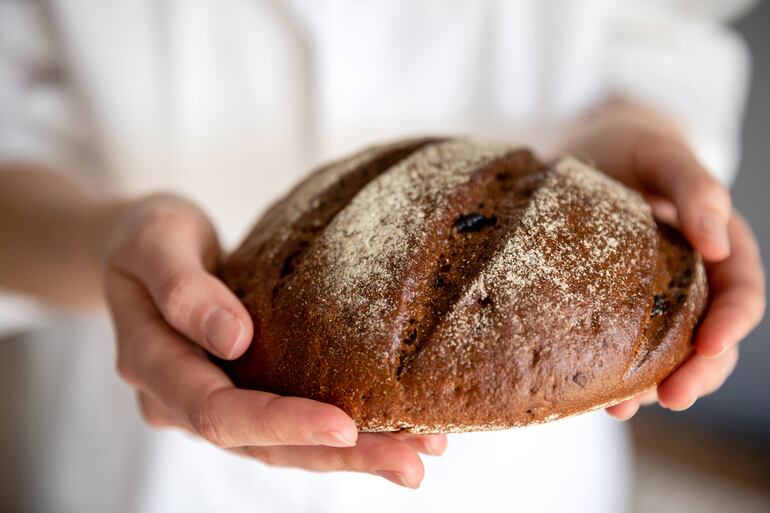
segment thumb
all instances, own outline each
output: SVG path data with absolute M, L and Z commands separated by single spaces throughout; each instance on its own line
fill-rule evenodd
M 252 338 L 253 328 L 249 314 L 235 295 L 218 279 L 208 272 L 206 263 L 214 259 L 206 257 L 219 253 L 216 237 L 210 223 L 198 209 L 184 202 L 178 201 L 167 204 L 162 203 L 143 216 L 132 236 L 118 251 L 117 261 L 122 270 L 139 281 L 150 294 L 166 322 L 179 332 L 216 356 L 226 359 L 237 358 L 246 350 Z

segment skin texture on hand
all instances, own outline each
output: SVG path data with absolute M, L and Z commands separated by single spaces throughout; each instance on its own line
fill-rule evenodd
M 699 398 L 718 389 L 734 369 L 738 358 L 738 343 L 761 321 L 765 308 L 764 275 L 757 242 L 750 228 L 741 215 L 732 207 L 729 193 L 695 158 L 678 129 L 663 117 L 639 105 L 621 101 L 612 101 L 581 123 L 561 151 L 591 158 L 598 168 L 646 196 L 656 217 L 678 227 L 695 249 L 701 253 L 706 264 L 710 294 L 709 306 L 695 336 L 695 350 L 685 363 L 655 389 L 608 408 L 607 412 L 621 420 L 631 419 L 641 405 L 658 402 L 663 406 L 676 411 L 687 409 Z
M 348 470 L 373 473 L 404 486 L 417 488 L 425 472 L 419 453 L 439 455 L 446 449 L 446 435 L 359 434 L 351 418 L 337 407 L 308 399 L 235 388 L 229 378 L 205 356 L 204 349 L 222 358 L 237 358 L 247 349 L 252 337 L 252 321 L 240 301 L 212 273 L 220 254 L 214 230 L 202 212 L 182 198 L 164 195 L 150 197 L 127 206 L 120 217 L 107 248 L 104 289 L 116 333 L 118 352 L 117 372 L 137 391 L 139 406 L 146 421 L 156 427 L 181 427 L 219 446 L 256 459 L 270 465 L 299 467 L 316 471 Z

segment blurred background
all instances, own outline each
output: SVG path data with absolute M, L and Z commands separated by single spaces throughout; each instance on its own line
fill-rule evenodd
M 766 316 L 761 325 L 742 342 L 740 359 L 736 370 L 723 387 L 710 397 L 700 400 L 686 412 L 674 413 L 655 407 L 642 409 L 632 422 L 637 457 L 635 503 L 636 512 L 678 512 L 770 512 L 770 319 Z M 740 171 L 732 189 L 734 202 L 749 220 L 760 242 L 765 269 L 770 268 L 770 3 L 763 2 L 735 25 L 750 46 L 753 59 L 752 83 L 743 132 Z

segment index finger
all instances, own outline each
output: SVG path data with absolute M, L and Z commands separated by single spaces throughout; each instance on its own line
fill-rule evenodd
M 749 333 L 759 322 L 763 316 L 765 307 L 765 292 L 764 275 L 758 245 L 747 222 L 735 211 L 730 219 L 729 228 L 733 250 L 731 256 L 725 261 L 707 265 L 711 299 L 706 315 L 696 335 L 695 343 L 697 352 L 704 357 L 718 357 L 729 347 L 737 343 Z
M 141 285 L 127 277 L 117 276 L 112 279 L 123 280 L 120 296 L 112 298 L 116 331 L 120 342 L 118 356 L 122 374 L 130 377 L 131 382 L 163 403 L 171 412 L 191 426 L 193 430 L 213 444 L 224 447 L 286 445 L 325 445 L 344 447 L 355 445 L 358 433 L 354 422 L 344 411 L 335 406 L 304 398 L 279 396 L 271 393 L 237 389 L 224 372 L 207 359 L 199 348 L 190 343 L 165 323 Z
M 684 144 L 666 139 L 648 137 L 640 140 L 637 144 L 633 168 L 636 178 L 643 187 L 664 197 L 675 204 L 681 228 L 688 240 L 703 256 L 708 261 L 719 261 L 727 257 L 731 250 L 727 227 L 732 207 L 729 193 L 700 163 Z
M 252 339 L 253 328 L 250 316 L 240 301 L 222 282 L 209 272 L 214 262 L 218 246 L 213 229 L 199 212 L 173 204 L 154 207 L 116 255 L 115 264 L 119 270 L 136 278 L 150 294 L 166 321 L 179 332 L 208 351 L 224 359 L 236 358 L 246 350 Z

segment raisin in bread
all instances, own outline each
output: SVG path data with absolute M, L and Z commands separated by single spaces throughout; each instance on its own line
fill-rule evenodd
M 245 304 L 254 320 L 254 339 L 248 351 L 236 361 L 219 362 L 238 386 L 330 402 L 345 410 L 363 431 L 447 432 L 496 429 L 547 421 L 613 404 L 656 385 L 677 368 L 690 353 L 693 330 L 706 304 L 706 282 L 702 261 L 675 229 L 656 222 L 641 196 L 573 157 L 545 167 L 526 149 L 465 139 L 422 139 L 375 147 L 317 170 L 264 214 L 245 241 L 222 265 L 221 276 Z

